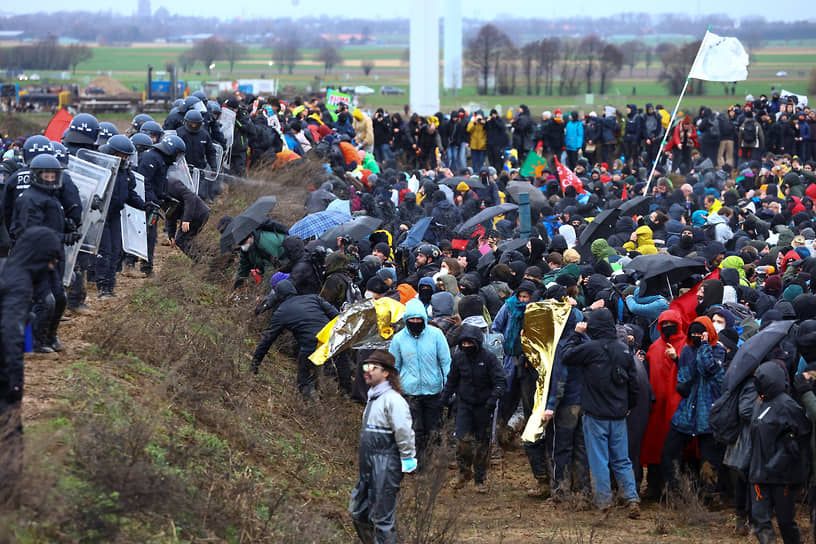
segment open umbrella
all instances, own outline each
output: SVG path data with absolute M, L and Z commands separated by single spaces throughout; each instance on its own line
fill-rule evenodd
M 527 182 L 517 181 L 512 181 L 507 184 L 505 192 L 511 195 L 514 201 L 518 203 L 518 195 L 521 193 L 528 193 L 531 206 L 536 207 L 542 207 L 549 206 L 549 202 L 546 196 L 546 194 L 533 185 Z
M 324 189 L 317 189 L 307 196 L 305 208 L 307 213 L 313 213 L 326 210 L 327 206 L 333 201 L 337 199 L 336 195 Z
M 766 355 L 785 338 L 794 322 L 793 320 L 786 320 L 773 322 L 745 341 L 738 349 L 725 374 L 722 388 L 724 392 L 739 386 L 745 378 L 751 375 L 765 359 Z
M 289 234 L 293 236 L 298 236 L 304 239 L 308 239 L 319 235 L 331 228 L 351 220 L 353 216 L 335 211 L 324 211 L 307 215 L 290 228 Z
M 484 188 L 485 185 L 480 178 L 475 176 L 471 177 L 467 176 L 453 176 L 455 177 L 443 178 L 437 180 L 439 184 L 443 184 L 450 187 L 455 188 L 462 182 L 466 183 L 471 188 Z
M 640 195 L 627 200 L 622 203 L 619 208 L 620 212 L 620 216 L 647 215 L 652 201 L 652 196 L 648 195 Z
M 506 203 L 486 208 L 464 222 L 456 228 L 456 232 L 463 233 L 483 222 L 491 219 L 496 216 L 518 209 L 518 205 L 516 204 Z
M 320 235 L 319 239 L 325 242 L 334 243 L 339 236 L 347 236 L 356 241 L 360 241 L 373 232 L 381 225 L 382 219 L 370 216 L 359 216 L 347 222 L 331 228 Z
M 399 247 L 407 247 L 412 248 L 421 243 L 432 221 L 432 217 L 426 217 L 419 220 L 416 224 L 412 226 L 404 240 L 399 245 Z
M 645 283 L 641 290 L 642 295 L 651 295 L 656 293 L 660 287 L 682 282 L 695 274 L 706 274 L 705 264 L 698 260 L 678 257 L 668 254 L 638 255 L 629 263 L 623 267 L 624 271 L 640 273 Z
M 586 263 L 589 261 L 591 253 L 591 244 L 596 240 L 601 238 L 605 239 L 614 233 L 614 229 L 621 212 L 616 208 L 601 211 L 584 229 L 578 238 L 576 248 Z
M 529 238 L 517 238 L 515 239 L 504 240 L 498 243 L 497 249 L 504 251 L 513 251 L 525 246 L 529 242 Z
M 263 196 L 258 199 L 251 205 L 237 216 L 233 220 L 221 235 L 220 244 L 220 249 L 222 254 L 228 253 L 237 245 L 246 238 L 260 225 L 268 219 L 268 214 L 274 207 L 276 203 L 276 196 Z

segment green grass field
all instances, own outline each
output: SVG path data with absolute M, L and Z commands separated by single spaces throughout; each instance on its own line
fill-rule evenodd
M 274 52 L 270 49 L 252 48 L 246 58 L 236 62 L 232 73 L 226 61 L 217 61 L 210 76 L 200 62 L 189 72 L 178 75 L 192 89 L 198 88 L 202 82 L 248 78 L 278 79 L 281 87 L 292 86 L 305 92 L 308 87 L 315 87 L 319 77 L 321 86 L 366 85 L 378 90 L 382 85 L 395 85 L 408 91 L 409 66 L 401 60 L 405 49 L 398 46 L 349 46 L 340 51 L 344 61 L 325 76 L 322 64 L 316 61 L 317 49 L 303 49 L 291 75 L 285 70 L 281 73 L 278 66 L 270 65 Z M 676 101 L 656 79 L 660 69 L 659 61 L 653 62 L 647 71 L 642 60 L 635 67 L 631 77 L 629 68 L 625 67 L 604 95 L 595 94 L 588 105 L 584 94 L 552 97 L 526 95 L 526 82 L 519 73 L 515 95 L 481 96 L 476 93 L 473 78 L 466 78 L 465 85 L 455 96 L 441 93 L 441 109 L 447 111 L 460 106 L 515 107 L 524 102 L 538 115 L 541 111 L 558 107 L 588 111 L 608 103 L 620 107 L 631 102 L 642 105 L 647 102 L 660 103 L 670 109 Z M 703 104 L 718 108 L 743 101 L 746 94 L 770 93 L 771 87 L 806 94 L 806 77 L 812 66 L 816 65 L 816 40 L 789 45 L 774 42 L 754 52 L 748 81 L 737 83 L 735 95 L 726 95 L 723 84 L 706 82 L 703 96 L 687 95 L 683 102 L 683 108 L 694 109 Z M 130 89 L 144 91 L 147 66 L 152 65 L 157 72 L 155 79 L 167 78 L 161 74 L 167 62 L 173 62 L 189 47 L 175 46 L 95 47 L 93 58 L 79 65 L 69 81 L 84 85 L 99 75 L 112 75 Z M 408 94 L 387 96 L 377 95 L 360 96 L 360 105 L 369 108 L 383 107 L 392 110 L 400 110 L 410 100 Z M 365 76 L 360 65 L 365 60 L 375 61 L 375 67 L 369 76 Z M 789 76 L 782 78 L 775 75 L 779 71 L 786 71 Z

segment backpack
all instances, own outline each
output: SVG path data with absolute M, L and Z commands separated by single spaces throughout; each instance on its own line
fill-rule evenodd
M 715 140 L 720 140 L 720 132 L 719 123 L 716 118 L 709 119 L 709 126 L 708 133 L 711 138 Z
M 313 148 L 318 157 L 322 159 L 326 159 L 329 155 L 331 151 L 331 144 L 325 139 L 321 139 Z
M 503 345 L 504 339 L 501 333 L 488 332 L 484 334 L 483 347 L 493 354 L 501 364 L 504 358 L 504 352 Z
M 362 300 L 363 296 L 359 287 L 354 281 L 348 280 L 346 288 L 346 301 L 341 305 L 340 311 L 342 312 L 349 308 L 353 304 Z
M 742 382 L 740 385 L 724 392 L 713 404 L 709 413 L 709 423 L 713 433 L 713 437 L 718 441 L 725 444 L 732 444 L 736 442 L 740 434 L 742 425 L 739 414 L 739 399 L 742 386 Z
M 756 121 L 750 120 L 745 122 L 743 126 L 743 132 L 742 134 L 744 144 L 754 144 L 757 139 L 757 134 Z

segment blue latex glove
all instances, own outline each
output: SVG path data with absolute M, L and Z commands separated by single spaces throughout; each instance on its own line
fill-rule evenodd
M 416 458 L 410 458 L 401 460 L 402 466 L 402 473 L 409 473 L 414 472 L 417 468 L 417 462 Z

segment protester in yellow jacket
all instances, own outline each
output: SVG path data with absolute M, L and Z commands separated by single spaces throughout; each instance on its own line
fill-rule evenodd
M 353 127 L 356 134 L 354 139 L 356 143 L 361 144 L 367 153 L 373 153 L 374 140 L 373 125 L 371 118 L 358 109 L 355 109 L 352 114 L 353 122 Z

